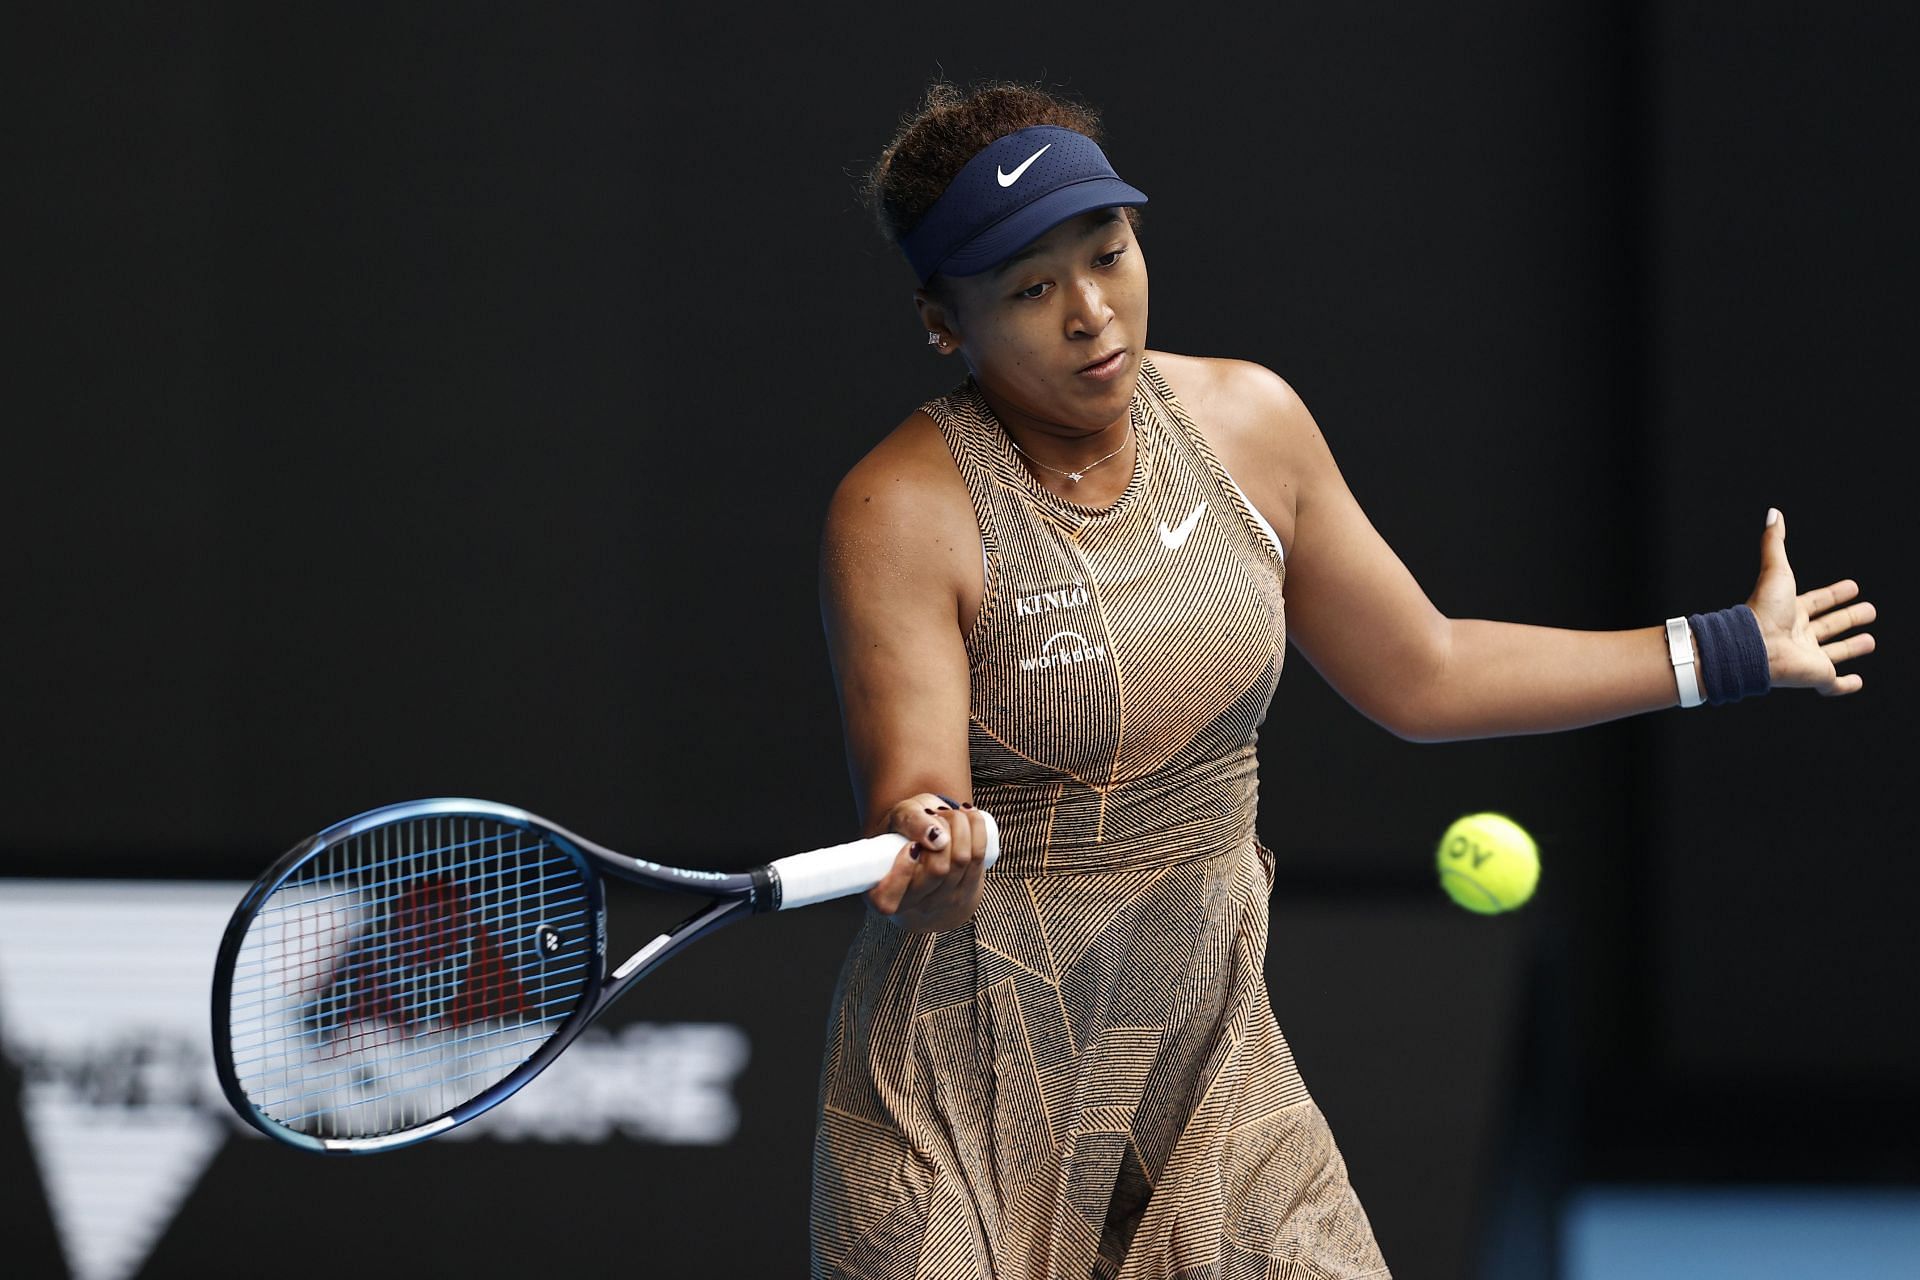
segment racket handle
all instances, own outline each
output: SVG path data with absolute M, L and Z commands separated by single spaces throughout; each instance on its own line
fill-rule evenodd
M 893 866 L 901 849 L 910 843 L 906 838 L 893 833 L 777 859 L 769 865 L 781 883 L 780 911 L 869 891 Z M 997 823 L 985 810 L 978 810 L 987 827 L 986 867 L 992 867 L 999 855 L 999 833 Z

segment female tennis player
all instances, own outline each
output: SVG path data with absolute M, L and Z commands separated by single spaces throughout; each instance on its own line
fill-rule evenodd
M 1785 520 L 1766 513 L 1757 585 L 1744 605 L 1628 630 L 1588 633 L 1440 614 L 1352 498 L 1312 417 L 1288 383 L 1259 365 L 1148 350 L 1148 275 L 1132 212 L 1148 200 L 1109 165 L 1091 112 L 1032 88 L 935 86 L 881 155 L 870 183 L 883 228 L 912 264 L 926 343 L 966 373 L 961 386 L 910 415 L 853 468 L 832 500 L 823 543 L 823 612 L 843 708 L 854 787 L 870 833 L 891 830 L 913 840 L 880 886 L 842 972 L 823 1073 L 811 1218 L 816 1276 L 1035 1277 L 1381 1276 L 1388 1272 L 1334 1142 L 1273 1019 L 1262 976 L 1272 858 L 1255 839 L 1255 741 L 1290 640 L 1350 703 L 1397 735 L 1422 742 L 1549 732 L 1673 706 L 1724 702 L 1787 685 L 1846 695 L 1862 685 L 1835 665 L 1872 651 L 1872 609 L 1848 580 L 1800 595 L 1785 553 Z M 1002 860 L 983 877 L 977 803 L 999 819 Z

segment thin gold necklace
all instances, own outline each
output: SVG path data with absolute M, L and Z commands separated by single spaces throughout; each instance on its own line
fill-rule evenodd
M 1019 445 L 1010 432 L 1006 433 L 1009 442 L 1014 449 L 1034 465 L 1051 472 L 1065 476 L 1071 482 L 1078 484 L 1087 472 L 1115 457 L 1136 439 L 1137 427 L 1133 419 L 1133 411 L 1130 405 L 1128 435 L 1116 449 L 1104 456 L 1075 470 L 1060 469 L 1040 461 Z

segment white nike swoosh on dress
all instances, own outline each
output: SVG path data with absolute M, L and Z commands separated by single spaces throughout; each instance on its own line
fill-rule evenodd
M 996 165 L 996 173 L 999 184 L 1002 188 L 1009 187 L 1018 181 L 1027 168 L 1053 144 L 1049 143 L 1042 147 L 1010 173 L 1005 172 Z
M 1177 528 L 1170 528 L 1163 519 L 1159 524 L 1159 536 L 1164 547 L 1169 551 L 1178 550 L 1190 537 L 1207 505 L 1206 501 L 1201 501 Z

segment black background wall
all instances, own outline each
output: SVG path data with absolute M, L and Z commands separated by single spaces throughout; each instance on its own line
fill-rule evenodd
M 422 794 L 476 794 L 517 802 L 610 843 L 728 867 L 844 836 L 853 822 L 813 591 L 815 532 L 835 480 L 883 431 L 954 375 L 919 344 L 906 269 L 857 207 L 855 181 L 929 76 L 1045 79 L 1103 108 L 1117 167 L 1154 197 L 1144 227 L 1157 347 L 1261 360 L 1300 389 L 1372 519 L 1445 612 L 1575 627 L 1636 627 L 1745 598 L 1767 505 L 1784 509 L 1803 587 L 1855 575 L 1883 611 L 1864 696 L 1833 703 L 1802 693 L 1529 740 L 1425 747 L 1400 743 L 1350 710 L 1295 655 L 1263 735 L 1263 836 L 1281 852 L 1284 902 L 1396 914 L 1431 902 L 1430 843 L 1458 812 L 1504 808 L 1541 837 L 1547 878 L 1525 926 L 1559 955 L 1549 1002 L 1571 1037 L 1569 1175 L 1920 1178 L 1910 1081 L 1920 1067 L 1909 826 L 1899 815 L 1907 686 L 1899 638 L 1912 549 L 1901 468 L 1916 269 L 1909 236 L 1915 18 L 1896 6 L 1765 4 L 1303 4 L 1140 13 L 1012 8 L 660 12 L 636 6 L 116 6 L 10 16 L 9 255 L 7 869 L 27 875 L 246 876 L 295 838 L 357 808 Z M 1412 927 L 1377 934 L 1405 968 L 1449 963 Z M 1272 974 L 1284 1026 L 1291 986 L 1339 981 L 1292 968 Z M 1350 1150 L 1365 1106 L 1328 1107 Z M 1368 1200 L 1387 1240 L 1405 1206 Z

